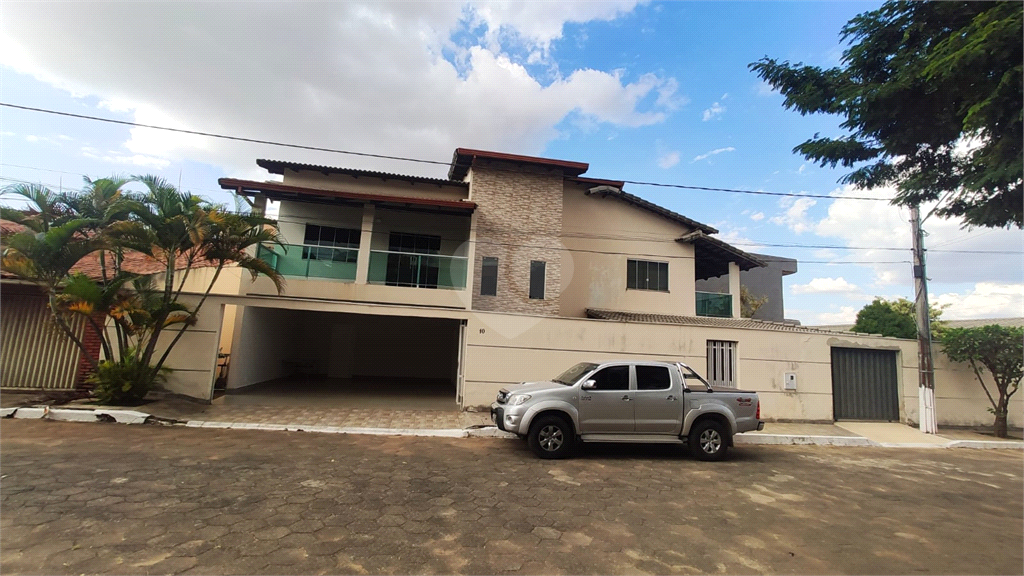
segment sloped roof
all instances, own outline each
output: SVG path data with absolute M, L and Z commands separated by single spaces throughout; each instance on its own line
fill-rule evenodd
M 565 177 L 576 177 L 586 172 L 589 168 L 589 164 L 585 163 L 554 159 L 513 154 L 465 148 L 457 148 L 454 153 L 448 175 L 451 180 L 461 180 L 465 178 L 475 159 L 480 158 L 484 159 L 560 169 Z
M 699 230 L 678 238 L 676 242 L 685 243 L 693 243 L 695 251 L 695 273 L 696 279 L 701 280 L 721 276 L 728 273 L 728 262 L 735 262 L 743 271 L 766 266 L 765 262 L 755 255 L 743 251 L 719 239 L 710 236 Z
M 370 177 L 385 180 L 399 180 L 414 183 L 426 183 L 441 186 L 450 186 L 467 187 L 468 183 L 461 180 L 442 179 L 384 172 L 318 165 L 266 159 L 258 159 L 256 164 L 273 174 L 283 175 L 285 170 L 302 171 L 312 171 L 321 173 L 325 175 L 336 174 L 342 174 L 360 177 Z
M 656 314 L 625 311 L 618 311 L 588 308 L 586 312 L 588 318 L 634 323 L 665 324 L 726 328 L 752 329 L 796 333 L 831 334 L 840 334 L 851 335 L 852 333 L 807 326 L 744 318 L 726 318 Z
M 637 207 L 649 211 L 706 234 L 716 234 L 718 230 L 708 225 L 696 221 L 670 210 L 631 194 L 623 191 L 620 186 L 614 186 L 603 183 L 586 191 L 586 195 L 612 196 Z

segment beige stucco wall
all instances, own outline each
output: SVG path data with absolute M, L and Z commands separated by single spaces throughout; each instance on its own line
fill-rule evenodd
M 478 204 L 473 222 L 474 247 L 472 309 L 547 315 L 553 316 L 559 314 L 563 247 L 560 240 L 563 212 L 562 205 L 563 177 L 560 171 L 478 160 L 470 171 L 470 199 Z M 480 295 L 481 267 L 484 256 L 498 258 L 497 294 L 493 296 Z M 535 260 L 545 262 L 545 292 L 543 300 L 529 298 L 531 262 Z
M 196 324 L 188 328 L 185 333 L 175 345 L 163 366 L 170 369 L 164 386 L 167 391 L 204 400 L 210 400 L 216 375 L 220 334 L 223 322 L 223 303 L 216 297 L 210 297 L 202 306 Z M 154 364 L 160 359 L 181 328 L 181 325 L 172 325 L 163 331 L 158 339 L 153 358 Z M 193 308 L 201 298 L 197 295 L 182 295 L 179 302 Z M 107 331 L 112 341 L 116 341 L 115 330 L 112 324 L 108 324 Z
M 563 252 L 562 292 L 560 315 L 568 317 L 584 317 L 586 308 L 593 308 L 691 316 L 695 314 L 694 275 L 694 250 L 692 245 L 674 241 L 689 231 L 687 227 L 609 196 L 585 195 L 585 186 L 567 184 L 564 191 L 562 241 L 569 250 Z M 669 292 L 627 289 L 626 263 L 629 258 L 669 263 Z
M 467 190 L 466 186 L 418 182 L 412 183 L 398 179 L 385 179 L 369 176 L 353 176 L 341 174 L 325 175 L 321 172 L 284 170 L 283 181 L 284 185 L 343 191 L 362 194 L 424 198 L 457 201 L 467 198 Z
M 936 397 L 936 415 L 938 424 L 965 426 L 983 425 L 988 426 L 994 422 L 994 415 L 988 412 L 991 405 L 982 387 L 969 364 L 951 362 L 942 352 L 941 346 L 935 346 L 933 350 L 934 358 Z M 919 422 L 918 379 L 916 372 L 913 378 L 904 389 L 909 422 Z M 1024 425 L 1024 398 L 1021 391 L 1012 396 L 1008 417 L 1009 425 L 1019 427 Z M 982 374 L 993 398 L 999 400 L 991 374 L 983 369 Z
M 351 351 L 373 365 L 404 360 L 398 351 L 389 350 L 386 341 L 388 331 L 422 332 L 415 321 L 393 321 L 375 317 L 420 317 L 467 321 L 464 372 L 464 407 L 488 406 L 501 387 L 523 381 L 550 379 L 577 361 L 625 358 L 646 358 L 686 362 L 702 373 L 706 371 L 706 342 L 710 339 L 738 342 L 738 386 L 759 392 L 764 419 L 824 421 L 832 420 L 831 347 L 871 348 L 897 351 L 901 421 L 917 422 L 917 358 L 915 341 L 850 334 L 814 334 L 748 329 L 698 327 L 655 324 L 631 324 L 608 321 L 361 303 L 214 296 L 206 304 L 199 324 L 182 338 L 169 363 L 175 369 L 170 390 L 208 399 L 213 383 L 222 304 L 246 305 L 256 314 L 237 314 L 229 386 L 251 384 L 284 375 L 281 359 L 308 353 L 331 368 L 331 359 L 341 354 L 346 338 L 332 338 L 332 345 L 320 349 L 295 336 L 296 331 L 310 331 L 323 324 L 352 324 L 342 316 L 324 316 L 323 311 L 364 315 L 364 326 L 379 325 L 377 337 L 353 332 Z M 991 425 L 992 417 L 986 410 L 988 403 L 968 366 L 951 365 L 939 354 L 936 364 L 937 412 L 939 425 Z M 422 352 L 441 356 L 449 346 L 458 346 L 454 322 L 451 331 L 423 346 Z M 1010 413 L 1010 425 L 1024 425 L 1024 402 L 1017 398 Z M 797 373 L 797 391 L 784 391 L 784 373 Z M 297 322 L 293 310 L 306 310 L 303 322 Z M 395 348 L 407 348 L 415 342 L 407 342 Z
M 744 329 L 711 328 L 656 324 L 630 324 L 599 320 L 531 318 L 473 314 L 467 327 L 466 406 L 488 405 L 501 386 L 521 381 L 549 379 L 578 361 L 636 357 L 686 362 L 703 374 L 706 370 L 706 340 L 738 341 L 738 387 L 758 391 L 762 402 L 762 416 L 773 420 L 832 420 L 831 346 L 898 350 L 901 361 L 899 376 L 901 385 L 916 373 L 916 358 L 911 341 L 864 336 L 839 336 Z M 784 391 L 785 372 L 796 372 L 798 380 L 798 390 Z

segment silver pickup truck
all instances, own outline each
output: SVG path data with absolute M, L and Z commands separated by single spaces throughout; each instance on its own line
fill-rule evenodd
M 491 408 L 491 418 L 498 428 L 527 439 L 532 450 L 541 458 L 564 458 L 570 456 L 576 441 L 595 442 L 687 443 L 693 455 L 702 460 L 720 460 L 724 458 L 734 434 L 763 429 L 758 396 L 753 392 L 730 389 L 714 389 L 688 366 L 681 363 L 634 361 L 616 361 L 601 363 L 579 363 L 550 381 L 525 383 L 501 390 Z

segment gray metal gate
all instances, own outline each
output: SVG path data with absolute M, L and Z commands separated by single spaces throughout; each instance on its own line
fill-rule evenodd
M 835 420 L 872 420 L 899 421 L 898 385 L 897 378 L 897 351 L 891 351 L 832 347 L 831 352 L 834 416 Z
M 7 388 L 73 389 L 75 385 L 78 365 L 81 354 L 79 348 L 52 322 L 46 296 L 30 293 L 17 293 L 5 285 L 0 302 L 0 375 L 0 387 Z M 73 322 L 72 328 L 80 339 L 84 332 L 84 323 L 80 319 Z

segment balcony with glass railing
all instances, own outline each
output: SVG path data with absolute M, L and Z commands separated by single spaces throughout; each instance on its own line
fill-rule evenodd
M 702 292 L 696 291 L 696 316 L 732 318 L 732 295 L 728 294 Z
M 381 285 L 439 289 L 462 290 L 466 287 L 468 264 L 468 258 L 464 256 L 457 256 L 386 250 L 371 250 L 370 254 L 367 283 Z
M 269 246 L 265 245 L 259 246 L 257 256 L 272 266 L 276 271 L 284 276 L 352 281 L 356 280 L 356 266 L 359 251 L 355 248 L 343 248 L 286 244 Z

